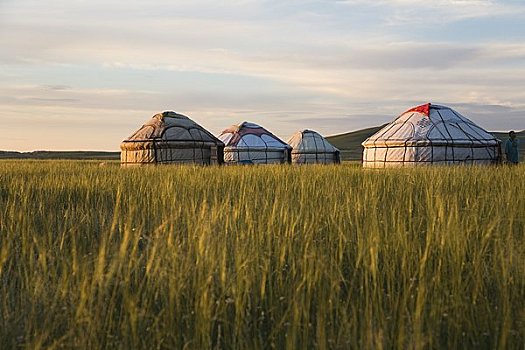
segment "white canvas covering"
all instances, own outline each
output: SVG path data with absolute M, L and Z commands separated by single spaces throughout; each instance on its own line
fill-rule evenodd
M 315 131 L 309 130 L 303 130 L 295 133 L 287 142 L 292 148 L 292 152 L 291 159 L 293 164 L 321 164 L 340 163 L 340 151 L 328 142 L 325 138 Z
M 121 143 L 121 165 L 126 166 L 153 164 L 192 163 L 201 164 L 220 164 L 224 161 L 222 151 L 225 145 L 212 134 L 186 116 L 172 112 L 163 112 L 154 116 L 132 135 Z
M 500 141 L 483 129 L 451 108 L 437 105 L 432 105 L 430 103 L 410 109 L 363 142 L 364 149 L 363 158 L 363 166 L 375 168 L 425 165 L 436 164 L 440 165 L 457 164 L 491 164 L 499 162 L 501 158 Z
M 224 159 L 225 163 L 277 164 L 290 162 L 290 155 L 291 147 L 264 128 L 254 123 L 244 122 L 238 125 L 234 125 L 224 130 L 218 137 L 225 144 L 224 153 Z

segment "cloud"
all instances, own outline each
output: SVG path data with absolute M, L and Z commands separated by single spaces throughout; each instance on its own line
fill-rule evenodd
M 30 97 L 28 98 L 22 99 L 22 101 L 34 101 L 42 103 L 49 103 L 54 105 L 58 103 L 72 103 L 80 101 L 78 99 L 68 98 L 46 98 Z
M 453 103 L 448 106 L 455 108 L 462 108 L 469 109 L 470 112 L 478 114 L 484 114 L 507 113 L 511 113 L 516 112 L 515 108 L 510 106 L 502 105 L 489 105 L 472 103 L 466 104 L 468 103 Z
M 272 26 L 277 23 L 252 23 L 240 21 L 189 19 L 151 21 L 138 19 L 132 27 L 118 23 L 105 23 L 88 26 L 82 24 L 53 22 L 36 24 L 29 22 L 10 26 L 10 35 L 0 35 L 0 45 L 10 49 L 0 52 L 0 62 L 7 64 L 96 64 L 119 68 L 124 67 L 153 70 L 168 70 L 235 73 L 257 75 L 267 75 L 273 71 L 281 69 L 374 69 L 379 70 L 428 68 L 440 70 L 458 66 L 469 66 L 473 64 L 495 64 L 525 58 L 524 43 L 473 43 L 425 42 L 394 40 L 390 38 L 332 38 L 328 40 L 311 35 L 308 41 L 303 40 L 305 27 L 290 35 L 291 24 Z M 30 48 L 25 43 L 31 40 L 35 42 Z M 287 77 L 279 72 L 275 77 Z M 66 32 L 64 26 L 70 28 Z
M 68 90 L 72 88 L 71 86 L 65 85 L 45 85 L 42 87 L 49 89 L 49 90 L 58 91 Z
M 353 6 L 370 6 L 378 8 L 387 8 L 389 15 L 385 17 L 386 24 L 394 26 L 419 24 L 434 25 L 441 25 L 446 23 L 478 18 L 485 18 L 499 16 L 517 16 L 525 13 L 524 7 L 519 3 L 511 1 L 481 0 L 434 0 L 430 1 L 426 0 L 376 0 L 372 2 L 364 0 L 342 0 L 341 3 Z
M 71 1 L 52 0 L 45 3 L 27 0 L 24 7 L 13 1 L 3 4 L 0 28 L 0 82 L 0 106 L 3 111 L 2 129 L 19 133 L 16 121 L 42 124 L 37 140 L 56 138 L 60 124 L 65 132 L 78 135 L 67 139 L 73 145 L 85 145 L 78 134 L 103 128 L 98 144 L 107 150 L 156 112 L 173 109 L 192 117 L 216 133 L 226 126 L 246 119 L 266 125 L 282 138 L 304 126 L 330 134 L 381 124 L 413 105 L 430 101 L 452 105 L 489 127 L 511 123 L 517 128 L 525 127 L 519 117 L 525 100 L 525 43 L 522 39 L 496 41 L 481 34 L 474 40 L 469 41 L 438 35 L 452 21 L 499 16 L 522 17 L 524 6 L 516 2 L 476 1 L 418 1 L 414 0 L 342 1 L 251 0 L 222 3 L 208 0 L 186 1 L 130 1 L 124 6 L 117 0 Z M 423 28 L 438 33 L 432 40 L 409 34 Z

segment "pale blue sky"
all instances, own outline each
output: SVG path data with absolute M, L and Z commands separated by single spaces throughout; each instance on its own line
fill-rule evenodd
M 74 150 L 117 150 L 120 142 L 154 114 L 164 110 L 173 110 L 187 115 L 216 134 L 229 125 L 246 120 L 259 123 L 285 139 L 297 130 L 307 128 L 329 135 L 386 123 L 413 105 L 428 102 L 450 105 L 488 130 L 525 129 L 525 2 L 488 0 L 233 0 L 222 3 L 210 0 L 179 1 L 159 0 L 0 0 L 0 127 L 2 134 L 0 149 L 28 151 L 38 149 Z

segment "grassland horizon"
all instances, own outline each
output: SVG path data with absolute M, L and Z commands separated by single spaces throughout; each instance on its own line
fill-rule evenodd
M 523 349 L 525 337 L 525 167 L 433 167 L 406 169 L 366 170 L 351 164 L 336 166 L 237 166 L 227 167 L 169 166 L 122 169 L 115 162 L 101 168 L 97 162 L 0 160 L 0 348 L 121 348 L 264 349 L 268 348 L 381 349 L 475 348 L 480 349 Z

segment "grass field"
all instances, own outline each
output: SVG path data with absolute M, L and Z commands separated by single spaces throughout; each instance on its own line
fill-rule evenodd
M 132 348 L 241 349 L 274 348 L 303 349 L 432 349 L 437 348 L 522 349 L 525 342 L 525 167 L 484 167 L 426 168 L 380 171 L 364 170 L 357 166 L 149 167 L 137 169 L 120 169 L 116 163 L 101 167 L 96 162 L 4 161 L 0 163 L 0 348 Z

